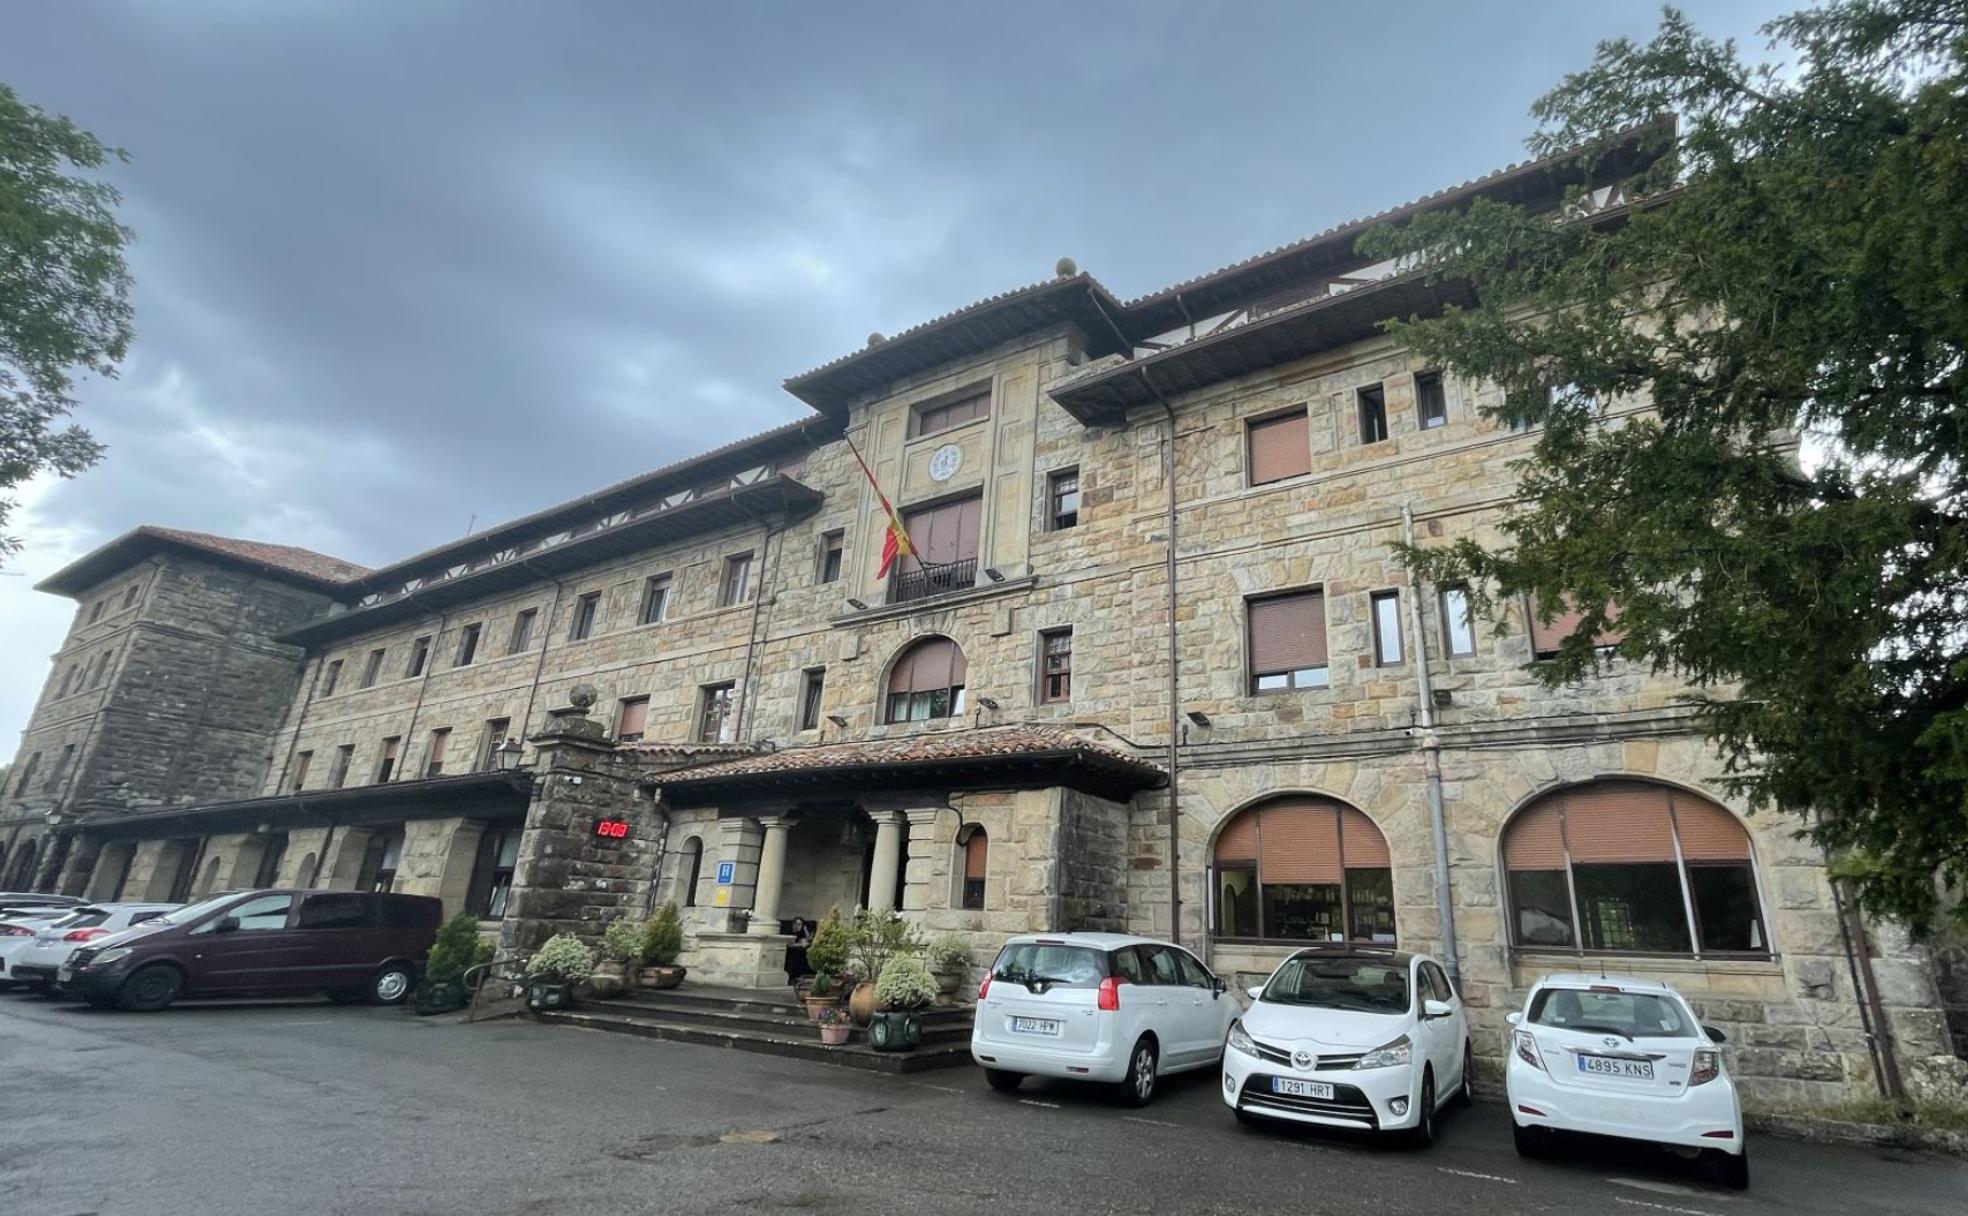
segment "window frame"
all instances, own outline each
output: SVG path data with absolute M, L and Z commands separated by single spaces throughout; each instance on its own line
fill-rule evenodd
M 1477 633 L 1474 616 L 1469 607 L 1468 587 L 1461 583 L 1453 583 L 1439 587 L 1437 596 L 1442 630 L 1444 656 L 1451 658 L 1473 657 L 1477 652 Z M 1456 649 L 1456 631 L 1450 601 L 1450 596 L 1460 596 L 1463 605 L 1464 625 L 1468 638 L 1468 649 Z
M 1332 665 L 1330 642 L 1330 623 L 1325 614 L 1326 595 L 1325 584 L 1245 596 L 1244 660 L 1246 696 L 1270 696 L 1330 689 Z M 1301 596 L 1317 596 L 1320 601 L 1320 618 L 1325 627 L 1326 662 L 1323 666 L 1265 671 L 1256 670 L 1250 609 L 1257 604 Z M 1287 683 L 1278 687 L 1261 687 L 1261 680 L 1284 677 Z
M 1047 474 L 1046 489 L 1047 531 L 1054 532 L 1068 530 L 1077 527 L 1082 505 L 1081 473 L 1078 465 L 1052 471 Z M 1064 506 L 1062 500 L 1070 496 L 1072 505 L 1069 510 Z
M 992 384 L 987 381 L 911 405 L 909 417 L 909 440 L 922 439 L 949 432 L 973 423 L 987 420 L 992 416 L 995 404 Z M 981 405 L 966 418 L 945 421 L 942 416 L 960 406 L 976 404 L 981 401 Z M 935 425 L 928 424 L 933 416 Z
M 346 788 L 348 773 L 352 766 L 356 746 L 351 743 L 337 746 L 336 754 L 329 773 L 329 783 L 325 788 L 332 790 Z
M 1432 369 L 1414 374 L 1414 387 L 1417 424 L 1420 431 L 1429 431 L 1446 427 L 1449 420 L 1449 404 L 1446 391 L 1446 379 L 1441 371 Z M 1440 409 L 1438 414 L 1431 415 L 1425 407 L 1430 395 L 1425 386 L 1432 386 L 1434 400 L 1439 402 Z
M 510 735 L 512 720 L 509 716 L 485 720 L 482 729 L 483 736 L 476 771 L 490 771 L 496 768 L 498 750 Z
M 754 571 L 755 551 L 747 550 L 743 552 L 725 555 L 721 566 L 718 593 L 718 607 L 725 608 L 739 606 L 751 601 L 756 591 L 753 575 Z
M 423 635 L 413 639 L 409 663 L 406 668 L 405 679 L 424 676 L 428 668 L 430 655 L 433 648 L 434 639 L 432 635 Z
M 845 531 L 841 529 L 831 529 L 821 534 L 816 566 L 816 583 L 820 585 L 830 584 L 840 580 L 844 572 L 844 553 Z
M 1358 429 L 1359 446 L 1364 447 L 1389 441 L 1392 437 L 1387 410 L 1385 385 L 1381 381 L 1356 387 L 1354 391 Z M 1377 430 L 1378 434 L 1370 438 L 1368 433 L 1372 430 Z
M 641 742 L 647 735 L 647 717 L 651 699 L 648 693 L 636 696 L 625 697 L 618 700 L 614 717 L 614 739 L 618 742 Z M 643 728 L 630 734 L 623 732 L 621 727 L 628 718 L 632 706 L 640 706 L 643 719 Z
M 339 658 L 330 661 L 326 664 L 324 685 L 318 699 L 326 699 L 333 696 L 338 686 L 344 660 Z
M 515 615 L 512 628 L 509 635 L 508 655 L 521 653 L 530 646 L 531 638 L 539 618 L 539 608 L 530 607 L 518 611 Z
M 1408 650 L 1401 616 L 1402 598 L 1398 588 L 1369 592 L 1370 619 L 1372 638 L 1372 661 L 1375 668 L 1394 668 L 1406 665 Z M 1383 622 L 1383 605 L 1391 605 L 1391 635 Z M 1396 653 L 1390 658 L 1387 643 L 1391 640 Z
M 1310 431 L 1310 414 L 1309 405 L 1302 403 L 1286 409 L 1274 411 L 1244 419 L 1245 480 L 1247 488 L 1274 485 L 1310 474 L 1312 466 L 1309 437 Z M 1294 419 L 1301 420 L 1307 432 L 1307 443 L 1299 455 L 1302 459 L 1302 467 L 1294 467 L 1293 471 L 1260 480 L 1257 476 L 1257 435 L 1262 428 L 1286 423 Z
M 1039 630 L 1036 699 L 1041 705 L 1070 704 L 1072 697 L 1073 653 L 1074 631 L 1070 625 Z M 1055 669 L 1052 643 L 1062 638 L 1065 642 L 1063 667 Z
M 427 737 L 424 775 L 426 779 L 440 777 L 449 759 L 449 747 L 453 729 L 449 727 L 432 728 Z
M 382 739 L 373 785 L 388 783 L 396 772 L 401 753 L 402 736 L 393 736 Z
M 488 824 L 482 829 L 468 889 L 465 910 L 479 920 L 501 919 L 509 906 L 520 843 L 524 830 L 524 824 L 502 825 Z M 513 846 L 513 864 L 503 865 L 499 860 L 504 851 L 503 844 L 509 837 Z
M 570 621 L 568 642 L 579 642 L 591 639 L 594 635 L 599 621 L 599 614 L 603 596 L 602 590 L 598 589 L 578 594 Z
M 729 743 L 735 741 L 736 681 L 720 681 L 700 685 L 698 692 L 698 709 L 693 734 L 696 743 Z M 712 712 L 714 706 L 719 707 L 715 717 Z M 728 732 L 734 738 L 725 738 Z
M 990 838 L 988 830 L 980 823 L 966 824 L 959 841 L 958 868 L 958 910 L 981 912 L 987 910 L 989 887 L 989 872 Z M 977 841 L 982 841 L 984 875 L 973 877 L 969 872 L 971 851 Z
M 466 625 L 461 628 L 457 647 L 454 652 L 453 669 L 468 666 L 475 662 L 482 635 L 482 622 L 475 622 Z
M 313 749 L 296 752 L 294 770 L 288 792 L 299 792 L 303 790 L 315 754 Z
M 642 592 L 638 606 L 637 619 L 638 627 L 662 623 L 668 619 L 674 581 L 672 572 L 665 572 L 645 577 L 643 581 Z
M 825 666 L 803 668 L 796 730 L 802 731 L 818 730 L 822 719 L 825 691 Z
M 374 687 L 378 680 L 387 654 L 387 647 L 371 650 L 365 659 L 358 688 L 365 690 Z

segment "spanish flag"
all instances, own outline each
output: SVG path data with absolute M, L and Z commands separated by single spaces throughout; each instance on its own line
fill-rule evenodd
M 849 437 L 846 442 L 877 496 L 887 520 L 877 577 L 885 577 L 903 555 L 915 555 L 915 550 L 906 528 L 880 487 L 872 472 Z

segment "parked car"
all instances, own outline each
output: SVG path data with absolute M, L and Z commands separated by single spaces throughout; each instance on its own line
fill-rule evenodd
M 0 987 L 14 987 L 12 967 L 18 955 L 27 949 L 41 930 L 68 913 L 68 908 L 32 910 L 20 913 L 0 916 Z
M 1553 974 L 1534 984 L 1523 1011 L 1512 1013 L 1506 1084 L 1517 1150 L 1527 1157 L 1544 1153 L 1555 1130 L 1654 1142 L 1685 1154 L 1706 1153 L 1720 1181 L 1739 1189 L 1748 1186 L 1748 1162 L 1739 1098 L 1717 1047 L 1724 1034 L 1701 1025 L 1679 993 L 1663 983 L 1634 979 Z
M 256 890 L 221 894 L 79 947 L 56 974 L 60 991 L 93 1004 L 146 1012 L 164 1009 L 181 996 L 203 997 L 324 992 L 339 1000 L 402 1001 L 415 984 L 442 918 L 442 902 L 432 897 L 341 891 Z
M 1027 1074 L 1116 1084 L 1124 1101 L 1137 1106 L 1152 1101 L 1160 1075 L 1215 1065 L 1238 1006 L 1225 983 L 1186 950 L 1168 943 L 1120 934 L 1074 933 L 1012 937 L 1003 947 L 980 988 L 970 1050 L 994 1090 L 1013 1091 Z
M 183 905 L 169 903 L 104 903 L 77 907 L 42 927 L 13 959 L 8 979 L 45 991 L 53 989 L 59 967 L 79 946 L 156 918 Z
M 37 913 L 50 909 L 70 908 L 83 905 L 87 901 L 77 897 L 44 893 L 9 891 L 0 891 L 0 917 L 8 917 L 18 914 Z
M 1334 945 L 1302 949 L 1280 965 L 1264 985 L 1250 989 L 1253 1004 L 1230 1030 L 1222 1070 L 1222 1099 L 1243 1120 L 1258 1118 L 1403 1134 L 1419 1146 L 1433 1142 L 1438 1111 L 1451 1100 L 1466 1105 L 1472 1097 L 1471 1051 L 1464 1008 L 1441 966 L 1428 956 L 1366 946 Z

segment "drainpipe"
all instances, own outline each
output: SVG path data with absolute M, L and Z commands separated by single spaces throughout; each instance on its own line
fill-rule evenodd
M 1422 585 L 1411 567 L 1408 572 L 1409 625 L 1418 689 L 1421 744 L 1433 838 L 1436 897 L 1442 941 L 1443 960 L 1451 980 L 1460 988 L 1459 958 L 1451 897 L 1449 860 L 1440 759 L 1428 652 L 1421 608 Z M 1415 544 L 1414 519 L 1411 504 L 1403 502 L 1402 517 L 1407 544 L 1411 547 Z
M 275 791 L 276 795 L 284 793 L 293 758 L 313 701 L 315 691 L 325 660 L 325 655 L 317 655 L 293 733 L 280 767 Z
M 429 680 L 438 659 L 438 647 L 442 640 L 444 628 L 448 620 L 448 611 L 439 614 L 429 651 L 426 655 L 417 697 L 400 745 L 397 767 L 392 780 L 401 781 L 408 779 L 403 775 L 410 770 L 409 760 L 411 748 L 414 744 L 415 728 L 426 696 Z M 487 640 L 481 637 L 482 644 Z
M 1875 1081 L 1882 1097 L 1904 1102 L 1906 1094 L 1898 1066 L 1894 1040 L 1878 989 L 1876 975 L 1863 921 L 1855 902 L 1849 899 L 1843 881 L 1829 875 L 1832 865 L 1830 851 L 1821 845 L 1842 939 L 1855 992 L 1855 1000 L 1870 1053 L 1875 1065 Z M 1816 814 L 1821 825 L 1824 818 L 1820 809 Z
M 551 638 L 558 606 L 564 591 L 564 582 L 553 576 L 542 573 L 522 558 L 520 564 L 526 569 L 554 584 L 555 592 L 550 604 L 547 617 L 543 623 L 541 649 L 519 727 L 519 736 L 522 742 L 530 731 L 531 715 Z
M 754 664 L 759 644 L 758 634 L 769 578 L 769 561 L 774 557 L 771 547 L 773 538 L 781 530 L 767 523 L 760 545 L 758 585 L 754 590 L 753 605 L 742 677 L 740 683 L 740 694 L 733 724 L 732 737 L 735 743 L 743 738 L 751 697 Z

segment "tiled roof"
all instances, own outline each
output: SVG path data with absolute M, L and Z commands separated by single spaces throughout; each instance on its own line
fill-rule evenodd
M 283 578 L 323 590 L 336 591 L 370 573 L 365 567 L 304 548 L 218 536 L 194 531 L 145 525 L 119 536 L 38 583 L 37 589 L 62 594 L 79 594 L 133 566 L 161 549 L 189 550 L 233 565 L 243 566 L 272 577 Z
M 139 529 L 183 544 L 322 581 L 349 581 L 369 574 L 368 568 L 337 558 L 299 547 L 224 537 L 205 533 L 158 527 Z
M 1099 773 L 1102 787 L 1157 788 L 1166 782 L 1162 769 L 1120 748 L 1091 740 L 1056 726 L 1014 725 L 994 727 L 937 731 L 892 738 L 784 749 L 664 775 L 656 780 L 667 789 L 682 787 L 683 793 L 701 786 L 774 785 L 777 778 L 844 779 L 879 771 L 899 778 L 912 769 L 947 773 L 958 770 L 1028 768 L 1035 765 L 1056 765 L 1064 772 L 1076 769 Z M 1081 784 L 1063 776 L 1063 784 Z

